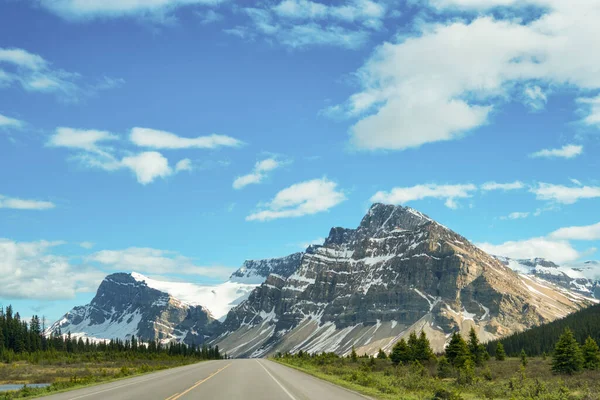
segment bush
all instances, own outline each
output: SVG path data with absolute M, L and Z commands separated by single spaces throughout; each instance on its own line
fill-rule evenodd
M 438 388 L 434 393 L 432 400 L 462 400 L 463 398 L 458 393 L 445 388 Z

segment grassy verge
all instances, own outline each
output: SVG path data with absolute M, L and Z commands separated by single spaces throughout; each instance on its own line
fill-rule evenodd
M 49 361 L 45 361 L 35 364 L 23 361 L 7 364 L 0 364 L 0 384 L 11 383 L 18 384 L 51 383 L 47 388 L 36 388 L 26 387 L 18 391 L 0 392 L 0 400 L 8 400 L 38 397 L 108 382 L 175 367 L 191 364 L 200 361 L 194 358 L 184 357 L 166 357 L 150 358 L 134 358 L 100 359 L 94 361 L 79 359 L 65 359 Z
M 550 371 L 550 361 L 539 358 L 530 358 L 527 367 L 521 369 L 520 360 L 511 358 L 501 362 L 493 360 L 488 362 L 485 366 L 475 369 L 473 376 L 466 379 L 456 371 L 450 371 L 448 377 L 442 378 L 437 375 L 437 366 L 434 362 L 424 365 L 394 366 L 387 360 L 359 359 L 355 363 L 348 358 L 306 357 L 279 357 L 273 360 L 338 385 L 377 399 L 448 399 L 453 400 L 494 399 L 600 400 L 600 371 L 588 371 L 574 375 L 553 375 Z

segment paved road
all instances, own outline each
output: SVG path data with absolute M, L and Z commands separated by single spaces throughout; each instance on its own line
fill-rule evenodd
M 355 393 L 282 365 L 267 360 L 243 359 L 237 360 L 210 361 L 163 371 L 119 381 L 45 397 L 43 399 L 60 400 L 98 400 L 102 399 L 119 400 L 153 400 L 228 399 L 269 400 L 363 400 L 367 397 Z

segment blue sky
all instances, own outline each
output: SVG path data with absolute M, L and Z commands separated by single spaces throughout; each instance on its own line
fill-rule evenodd
M 246 259 L 284 256 L 325 237 L 332 226 L 356 227 L 372 201 L 411 205 L 491 252 L 516 257 L 541 256 L 566 264 L 599 258 L 600 152 L 600 55 L 594 50 L 599 32 L 600 1 L 518 0 L 431 0 L 423 2 L 386 0 L 348 0 L 324 3 L 301 0 L 282 0 L 236 3 L 231 0 L 157 0 L 140 5 L 138 1 L 0 1 L 0 303 L 15 305 L 24 315 L 43 314 L 52 319 L 92 297 L 101 278 L 112 271 L 132 271 L 201 283 L 221 282 Z

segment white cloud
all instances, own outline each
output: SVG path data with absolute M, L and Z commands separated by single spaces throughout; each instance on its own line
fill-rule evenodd
M 77 129 L 66 127 L 59 127 L 55 129 L 55 134 L 51 136 L 48 142 L 48 145 L 54 147 L 64 147 L 83 150 L 90 152 L 102 152 L 98 145 L 100 142 L 116 140 L 119 138 L 107 131 L 93 130 Z
M 177 163 L 175 167 L 175 171 L 177 172 L 184 171 L 190 171 L 193 169 L 192 165 L 191 160 L 186 158 L 179 161 Z
M 142 1 L 138 0 L 40 0 L 42 6 L 57 15 L 67 20 L 80 21 L 90 20 L 100 18 L 141 17 L 145 17 L 160 21 L 168 20 L 168 19 L 176 9 L 186 6 L 195 5 L 215 5 L 224 1 L 220 0 L 146 0 Z
M 31 299 L 52 300 L 73 298 L 77 292 L 90 292 L 96 289 L 105 274 L 86 266 L 70 264 L 67 257 L 53 254 L 49 252 L 53 247 L 63 244 L 63 242 L 40 241 L 36 242 L 18 242 L 8 239 L 0 239 L 0 297 L 16 299 Z
M 51 202 L 45 201 L 33 200 L 8 197 L 0 195 L 0 208 L 14 209 L 25 210 L 44 210 L 54 208 L 55 204 Z
M 600 95 L 592 98 L 581 98 L 577 99 L 578 103 L 583 105 L 582 112 L 588 114 L 582 121 L 585 125 L 600 127 Z
M 527 85 L 523 91 L 524 97 L 524 103 L 528 106 L 534 111 L 538 111 L 543 110 L 547 102 L 547 96 L 544 92 L 540 86 L 534 85 Z
M 223 20 L 223 15 L 218 13 L 213 10 L 208 10 L 205 12 L 197 12 L 196 14 L 200 17 L 201 23 L 205 25 L 214 23 Z
M 225 30 L 225 32 L 249 40 L 254 40 L 260 36 L 271 42 L 276 41 L 287 47 L 299 49 L 315 46 L 332 46 L 353 49 L 361 47 L 366 43 L 372 32 L 383 29 L 383 21 L 387 13 L 387 5 L 383 2 L 377 2 L 370 0 L 355 0 L 345 1 L 337 5 L 306 0 L 284 0 L 274 5 L 262 4 L 262 8 L 252 7 L 242 9 L 250 19 L 250 23 L 246 26 L 241 25 Z
M 90 255 L 85 259 L 89 262 L 97 262 L 114 270 L 127 271 L 134 271 L 143 273 L 158 274 L 175 274 L 196 275 L 214 278 L 226 279 L 237 268 L 216 265 L 214 266 L 197 266 L 192 259 L 181 255 L 175 252 L 151 248 L 144 248 L 133 247 L 121 250 L 103 250 Z
M 133 156 L 124 157 L 121 162 L 122 165 L 132 170 L 135 174 L 139 183 L 145 185 L 152 182 L 159 177 L 165 178 L 173 173 L 173 171 L 170 167 L 167 159 L 161 154 L 153 151 L 151 152 L 143 152 Z
M 0 129 L 5 128 L 21 128 L 25 125 L 23 121 L 0 114 Z
M 530 157 L 537 158 L 565 158 L 570 159 L 582 154 L 583 150 L 583 146 L 579 145 L 574 145 L 566 145 L 561 148 L 557 149 L 543 149 L 531 154 Z
M 497 245 L 486 243 L 476 243 L 478 247 L 490 254 L 508 257 L 518 259 L 529 259 L 539 257 L 547 259 L 557 263 L 561 263 L 574 261 L 580 258 L 581 254 L 575 249 L 571 245 L 568 241 L 560 240 L 555 240 L 541 237 L 518 241 L 510 241 Z
M 89 249 L 93 248 L 95 244 L 91 242 L 85 241 L 80 243 L 79 242 L 79 246 L 85 249 Z
M 482 185 L 481 188 L 484 191 L 502 190 L 505 191 L 512 190 L 516 190 L 524 188 L 525 186 L 522 182 L 518 181 L 517 181 L 510 183 L 499 183 L 495 182 L 491 181 L 493 182 L 487 182 Z
M 274 158 L 269 158 L 264 160 L 263 160 L 256 163 L 251 173 L 236 178 L 233 183 L 233 189 L 241 189 L 246 186 L 252 184 L 256 184 L 260 183 L 267 177 L 269 172 L 279 167 L 284 163 Z
M 553 232 L 549 236 L 554 239 L 577 240 L 600 240 L 600 222 L 598 223 L 586 226 L 577 226 L 567 227 L 561 228 Z
M 326 211 L 346 200 L 344 193 L 337 189 L 337 184 L 325 178 L 297 183 L 278 192 L 274 198 L 263 206 L 263 210 L 253 213 L 246 217 L 246 221 L 264 221 L 282 218 L 298 217 Z
M 549 200 L 564 204 L 572 204 L 581 199 L 588 199 L 600 197 L 600 187 L 588 186 L 569 187 L 562 185 L 544 183 L 540 183 L 535 187 L 531 188 L 530 191 L 536 195 L 537 199 L 542 200 Z
M 346 22 L 359 22 L 370 28 L 377 28 L 381 27 L 381 20 L 385 17 L 386 11 L 386 5 L 369 0 L 355 0 L 343 5 L 331 5 L 305 0 L 284 0 L 272 8 L 272 11 L 280 17 L 303 20 L 322 20 L 327 19 L 338 20 Z
M 380 191 L 371 197 L 371 202 L 379 202 L 391 204 L 404 204 L 408 202 L 428 198 L 444 199 L 447 207 L 454 209 L 458 207 L 457 199 L 472 197 L 473 192 L 477 190 L 476 186 L 472 184 L 442 185 L 432 184 L 422 184 L 409 187 L 397 187 L 388 192 Z
M 528 218 L 531 213 L 529 212 L 513 212 L 508 215 L 509 216 L 503 217 L 500 218 L 503 219 L 510 219 L 512 220 Z
M 571 2 L 556 0 L 505 1 L 457 0 L 433 1 L 440 10 L 445 7 L 483 11 L 493 5 L 513 6 L 512 13 L 498 13 L 496 17 L 474 14 L 470 18 L 456 19 L 456 13 L 440 13 L 436 19 L 447 18 L 444 22 L 414 24 L 415 33 L 402 35 L 393 43 L 385 43 L 377 48 L 367 62 L 356 73 L 361 89 L 343 104 L 348 116 L 361 118 L 350 129 L 351 142 L 356 148 L 365 150 L 388 149 L 401 150 L 429 143 L 460 138 L 467 132 L 487 123 L 491 112 L 506 102 L 522 99 L 524 89 L 539 102 L 551 86 L 554 91 L 578 89 L 583 93 L 600 89 L 600 53 L 592 51 L 596 46 L 596 38 L 600 33 L 600 1 L 579 0 Z M 522 4 L 535 7 L 538 15 L 527 12 Z M 585 121 L 590 124 L 598 121 L 593 116 Z
M 224 135 L 218 135 L 214 134 L 207 136 L 203 136 L 192 138 L 181 137 L 169 132 L 145 128 L 136 127 L 131 130 L 130 139 L 136 145 L 142 147 L 146 147 L 158 149 L 177 149 L 194 148 L 211 149 L 219 147 L 237 147 L 243 144 L 242 142 L 234 138 Z

